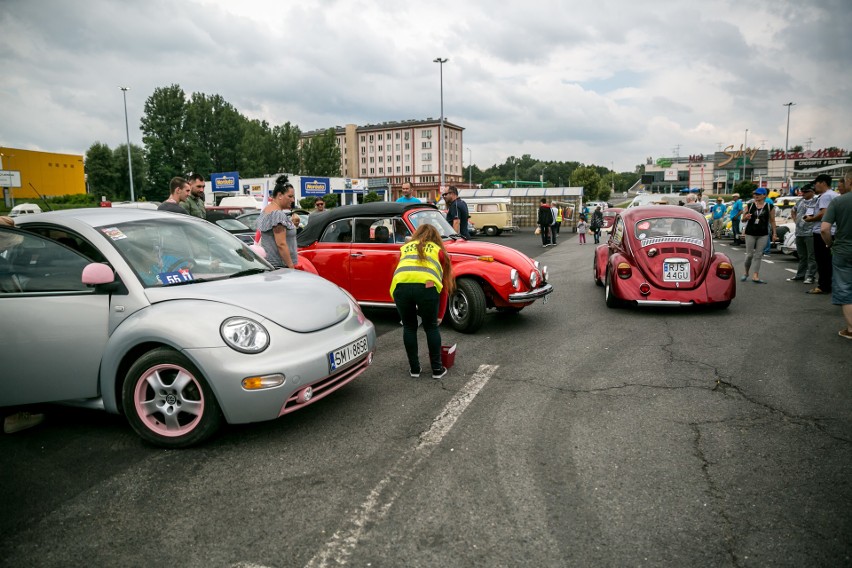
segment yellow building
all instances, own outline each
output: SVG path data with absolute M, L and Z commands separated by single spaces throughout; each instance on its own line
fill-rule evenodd
M 0 147 L 0 170 L 20 172 L 21 187 L 10 188 L 11 197 L 17 202 L 29 199 L 38 199 L 38 194 L 45 196 L 57 196 L 75 194 L 86 194 L 86 188 L 83 155 L 64 154 L 26 150 L 14 148 Z

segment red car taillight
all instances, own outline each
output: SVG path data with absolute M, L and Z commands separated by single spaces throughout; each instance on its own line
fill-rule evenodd
M 632 269 L 630 265 L 626 262 L 622 262 L 617 265 L 616 269 L 616 273 L 619 278 L 626 279 L 630 278 L 632 274 Z
M 722 262 L 717 265 L 716 271 L 716 275 L 720 278 L 725 280 L 730 279 L 733 275 L 734 270 L 732 265 L 727 262 Z
M 651 286 L 647 283 L 642 283 L 639 288 L 639 290 L 641 294 L 646 296 L 650 294 L 651 290 Z

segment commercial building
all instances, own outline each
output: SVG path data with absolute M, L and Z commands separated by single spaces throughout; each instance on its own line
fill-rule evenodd
M 7 175 L 0 176 L 0 186 L 7 201 L 6 205 L 11 206 L 10 201 L 38 200 L 40 196 L 55 196 L 77 194 L 86 194 L 86 188 L 83 155 L 65 154 L 35 151 L 0 146 L 0 171 Z
M 344 178 L 367 180 L 369 188 L 390 189 L 392 198 L 396 198 L 403 183 L 410 183 L 416 196 L 424 200 L 434 200 L 439 191 L 441 171 L 443 165 L 445 185 L 466 185 L 464 175 L 463 152 L 463 128 L 444 119 L 444 141 L 440 141 L 441 119 L 428 118 L 424 120 L 409 120 L 359 126 L 352 124 L 334 128 L 341 156 L 340 170 Z M 326 129 L 307 132 L 302 134 L 303 141 L 324 133 Z
M 732 193 L 735 185 L 744 179 L 782 194 L 790 193 L 820 173 L 827 173 L 836 178 L 852 167 L 852 155 L 845 149 L 825 149 L 786 153 L 782 150 L 769 150 L 730 145 L 712 154 L 696 154 L 683 157 L 679 156 L 646 161 L 645 172 L 640 181 L 644 190 L 658 193 L 677 192 L 684 189 L 696 188 L 705 193 L 721 194 Z

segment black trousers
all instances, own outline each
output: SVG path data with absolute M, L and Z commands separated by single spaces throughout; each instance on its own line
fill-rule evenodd
M 406 283 L 397 285 L 394 291 L 394 300 L 403 325 L 403 341 L 409 363 L 410 370 L 416 372 L 421 370 L 419 359 L 417 332 L 418 324 L 417 317 L 420 316 L 423 328 L 426 334 L 431 370 L 440 371 L 443 366 L 441 360 L 441 338 L 437 321 L 440 298 L 439 293 L 435 287 L 426 288 L 425 284 Z
M 830 292 L 832 288 L 832 261 L 830 249 L 825 244 L 820 233 L 814 233 L 814 254 L 817 265 L 818 275 L 818 287 L 824 292 Z

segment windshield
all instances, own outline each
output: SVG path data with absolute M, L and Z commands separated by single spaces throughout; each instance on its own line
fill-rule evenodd
M 642 240 L 666 237 L 676 240 L 681 240 L 685 238 L 704 240 L 704 232 L 702 227 L 697 221 L 690 219 L 666 217 L 660 218 L 646 219 L 639 221 L 635 224 L 635 237 Z
M 427 223 L 433 225 L 441 235 L 443 239 L 448 239 L 451 235 L 456 234 L 452 226 L 446 220 L 443 214 L 439 211 L 429 209 L 415 212 L 409 215 L 408 219 L 413 226 L 415 230 L 423 223 Z
M 151 219 L 97 227 L 119 252 L 146 288 L 204 280 L 224 279 L 245 271 L 272 270 L 270 265 L 250 250 L 243 242 L 215 225 L 205 222 L 195 222 L 179 217 L 175 219 Z

